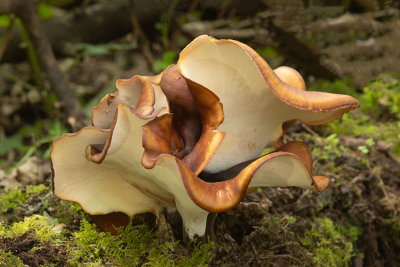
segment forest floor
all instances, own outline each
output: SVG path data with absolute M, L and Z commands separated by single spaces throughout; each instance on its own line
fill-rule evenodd
M 51 189 L 51 169 L 49 155 L 52 140 L 71 130 L 62 121 L 62 111 L 49 85 L 40 73 L 32 74 L 29 62 L 1 64 L 0 74 L 0 266 L 176 266 L 397 266 L 400 260 L 400 154 L 400 78 L 398 74 L 376 74 L 375 79 L 356 89 L 353 78 L 346 77 L 333 81 L 319 80 L 311 75 L 305 77 L 309 90 L 348 94 L 358 98 L 362 108 L 345 115 L 340 119 L 324 126 L 312 127 L 297 122 L 287 133 L 284 139 L 304 141 L 312 151 L 315 175 L 323 175 L 331 179 L 331 184 L 326 191 L 317 194 L 297 188 L 261 188 L 245 197 L 238 206 L 217 216 L 215 223 L 216 240 L 184 243 L 176 231 L 157 231 L 152 223 L 129 226 L 117 236 L 102 232 L 94 225 L 93 219 L 76 204 L 60 200 L 53 195 Z M 77 56 L 58 60 L 60 67 L 89 117 L 92 109 L 105 94 L 115 92 L 115 80 L 138 74 L 145 75 L 158 72 L 176 60 L 177 54 L 171 51 L 164 53 L 162 59 L 155 61 L 151 70 L 132 39 L 130 34 L 113 43 L 100 45 L 76 44 Z M 268 45 L 260 54 L 279 65 L 286 62 Z M 331 38 L 337 41 L 337 34 Z

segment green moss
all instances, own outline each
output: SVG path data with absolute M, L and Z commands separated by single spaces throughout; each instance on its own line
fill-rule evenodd
M 22 260 L 15 256 L 10 252 L 7 252 L 7 253 L 0 249 L 0 266 L 13 266 L 18 267 L 25 266 Z
M 400 138 L 400 121 L 394 122 L 381 122 L 377 121 L 375 122 L 369 117 L 363 114 L 359 114 L 357 118 L 354 114 L 346 114 L 339 120 L 335 121 L 324 127 L 325 131 L 337 133 L 335 134 L 340 135 L 344 135 L 362 137 L 367 139 L 370 138 L 375 138 L 379 141 L 384 141 L 391 144 L 393 147 L 393 152 L 396 157 L 400 160 L 400 146 L 398 142 Z
M 72 240 L 77 246 L 77 249 L 72 252 L 72 258 L 71 263 L 77 265 L 80 263 L 88 263 L 98 265 L 100 265 L 106 262 L 113 262 L 116 264 L 121 264 L 123 260 L 131 261 L 133 265 L 138 265 L 141 255 L 149 244 L 152 237 L 151 233 L 145 229 L 133 229 L 130 227 L 123 232 L 124 234 L 118 237 L 113 236 L 107 233 L 97 231 L 96 227 L 88 222 L 87 220 L 83 220 L 81 226 L 80 231 L 74 233 Z M 131 234 L 130 238 L 126 238 L 128 232 L 132 233 Z
M 8 211 L 15 210 L 21 205 L 26 205 L 29 198 L 40 195 L 43 191 L 47 189 L 46 185 L 40 184 L 42 185 L 34 186 L 28 186 L 27 185 L 26 190 L 21 190 L 21 188 L 14 188 L 10 190 L 6 188 L 3 193 L 0 197 L 0 214 Z
M 82 219 L 80 229 L 72 234 L 70 241 L 66 241 L 64 234 L 56 232 L 52 230 L 53 225 L 48 222 L 48 218 L 40 215 L 33 215 L 35 216 L 25 218 L 24 221 L 14 223 L 10 225 L 0 224 L 0 236 L 3 240 L 12 239 L 28 234 L 32 236 L 40 243 L 29 251 L 33 253 L 42 249 L 41 244 L 44 246 L 50 242 L 57 243 L 65 249 L 69 251 L 69 263 L 74 266 L 79 266 L 83 265 L 92 266 L 102 266 L 106 265 L 125 266 L 205 266 L 210 260 L 210 251 L 213 245 L 210 241 L 204 244 L 197 244 L 188 249 L 179 244 L 179 242 L 162 242 L 156 239 L 155 234 L 144 225 L 133 226 L 129 225 L 125 230 L 119 229 L 120 234 L 117 236 L 113 236 L 109 233 L 99 231 L 96 226 L 90 223 L 86 219 Z M 7 266 L 21 266 L 21 261 L 15 256 L 0 250 L 0 267 L 3 263 Z
M 316 127 L 318 131 L 323 133 L 324 136 L 330 136 L 335 133 L 338 137 L 343 135 L 360 137 L 390 143 L 393 147 L 393 153 L 400 161 L 400 145 L 398 141 L 400 137 L 400 81 L 394 75 L 385 74 L 370 83 L 364 88 L 362 93 L 357 92 L 351 82 L 351 78 L 347 78 L 333 82 L 325 81 L 319 81 L 313 84 L 310 88 L 311 89 L 336 93 L 348 94 L 353 96 L 359 100 L 361 106 L 359 110 L 345 114 L 341 119 L 332 122 L 324 126 Z M 367 146 L 358 148 L 361 153 L 368 153 L 374 143 L 371 143 Z
M 156 266 L 168 266 L 172 265 L 193 266 L 201 266 L 206 264 L 210 259 L 209 250 L 212 247 L 211 242 L 201 246 L 196 246 L 189 257 L 179 256 L 173 253 L 179 247 L 179 243 L 175 242 L 170 242 L 159 244 L 156 243 L 154 234 L 144 225 L 134 226 L 130 225 L 124 230 L 120 230 L 119 236 L 113 236 L 108 233 L 98 231 L 96 227 L 84 219 L 82 221 L 80 230 L 73 234 L 72 241 L 76 247 L 71 251 L 72 257 L 70 263 L 77 266 L 83 264 L 94 266 L 112 264 L 119 266 L 137 266 L 141 265 Z
M 40 215 L 35 215 L 30 217 L 26 217 L 23 221 L 14 223 L 10 225 L 6 225 L 0 224 L 0 245 L 3 249 L 3 251 L 0 250 L 0 266 L 25 266 L 29 265 L 42 266 L 65 266 L 68 256 L 68 248 L 64 237 L 59 233 L 53 230 L 53 225 L 48 223 L 48 218 Z M 2 261 L 6 262 L 8 264 L 2 265 Z
M 183 266 L 206 266 L 209 261 L 210 261 L 211 257 L 210 251 L 214 246 L 213 242 L 208 241 L 208 242 L 204 244 L 200 244 L 200 243 L 196 244 L 194 248 L 191 252 L 191 256 L 183 259 L 183 261 L 178 265 Z
M 1 196 L 3 212 L 20 209 L 33 201 L 41 206 L 40 210 L 45 216 L 37 215 L 27 217 L 22 221 L 13 223 L 9 225 L 0 224 L 0 239 L 11 240 L 27 234 L 37 240 L 38 245 L 30 249 L 29 254 L 42 250 L 42 246 L 52 247 L 56 243 L 56 247 L 60 250 L 68 251 L 71 264 L 78 266 L 85 264 L 91 266 L 107 265 L 128 266 L 136 266 L 145 264 L 151 266 L 179 265 L 186 266 L 204 266 L 210 259 L 210 250 L 212 246 L 211 242 L 201 245 L 196 245 L 188 249 L 184 247 L 178 242 L 173 241 L 161 243 L 160 239 L 144 225 L 134 226 L 129 226 L 124 230 L 120 230 L 120 236 L 115 236 L 99 231 L 96 227 L 88 222 L 88 217 L 82 210 L 78 204 L 60 200 L 52 196 L 49 187 L 42 186 L 30 186 L 25 189 L 14 189 L 7 191 Z M 2 261 L 7 263 L 6 266 L 17 266 L 16 257 L 2 250 L 0 257 L 0 267 Z M 53 231 L 51 227 L 63 222 L 69 226 L 60 233 Z M 77 228 L 80 223 L 80 229 Z
M 125 266 L 205 266 L 210 260 L 210 250 L 213 246 L 211 242 L 203 244 L 197 244 L 188 249 L 179 244 L 179 242 L 162 242 L 156 238 L 155 234 L 144 225 L 133 226 L 129 225 L 125 230 L 119 229 L 120 234 L 117 236 L 113 236 L 109 233 L 99 231 L 95 225 L 89 223 L 86 219 L 82 219 L 80 229 L 74 232 L 68 242 L 66 239 L 65 232 L 59 233 L 52 230 L 53 224 L 48 222 L 49 218 L 39 215 L 25 218 L 24 221 L 14 223 L 10 225 L 0 224 L 0 238 L 6 241 L 17 238 L 28 234 L 38 241 L 38 245 L 31 248 L 30 253 L 34 253 L 41 250 L 43 246 L 56 243 L 69 253 L 69 263 L 74 266 L 80 266 L 83 264 L 89 266 L 102 266 L 106 265 Z M 20 266 L 21 261 L 15 256 L 0 250 L 0 266 Z
M 24 221 L 14 223 L 11 225 L 6 225 L 0 224 L 0 237 L 7 238 L 13 238 L 24 235 L 29 232 L 33 233 L 35 238 L 41 242 L 55 241 L 60 236 L 54 231 L 52 231 L 52 226 L 47 223 L 47 218 L 43 216 L 39 215 L 33 215 L 35 216 L 25 218 Z
M 363 89 L 363 93 L 360 98 L 361 106 L 361 110 L 366 113 L 371 117 L 378 119 L 383 115 L 388 112 L 392 115 L 398 119 L 400 119 L 400 82 L 394 77 L 390 75 L 381 75 L 381 77 L 370 83 Z
M 310 265 L 315 266 L 348 266 L 351 259 L 356 253 L 354 250 L 354 245 L 360 233 L 360 228 L 353 226 L 346 226 L 334 224 L 333 221 L 328 218 L 324 218 L 320 219 L 317 219 L 312 226 L 312 229 L 304 234 L 304 236 L 300 238 L 302 244 L 307 248 L 308 248 L 313 255 L 311 259 Z
M 63 223 L 69 226 L 68 231 L 78 229 L 80 220 L 84 217 L 87 217 L 87 215 L 82 209 L 80 205 L 74 202 L 64 201 L 57 198 L 49 191 L 49 195 L 45 196 L 44 207 L 45 212 L 47 212 L 49 216 L 54 217 L 57 223 Z

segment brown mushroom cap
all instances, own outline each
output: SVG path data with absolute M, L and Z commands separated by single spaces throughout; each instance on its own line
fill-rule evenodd
M 286 66 L 282 66 L 275 69 L 274 70 L 275 73 L 281 81 L 295 88 L 305 91 L 306 87 L 305 82 L 300 73 L 294 69 Z M 282 136 L 284 135 L 291 126 L 297 122 L 296 118 L 291 120 L 287 121 L 282 124 Z M 279 140 L 282 138 L 277 138 L 279 139 L 274 140 L 274 146 L 275 148 L 279 147 Z
M 211 212 L 222 212 L 230 209 L 237 205 L 245 195 L 248 188 L 255 187 L 279 187 L 296 186 L 311 190 L 320 192 L 325 190 L 329 184 L 328 178 L 322 176 L 312 177 L 312 167 L 311 156 L 308 149 L 304 143 L 295 141 L 287 143 L 278 150 L 255 160 L 242 169 L 234 178 L 224 181 L 212 183 L 206 182 L 195 176 L 185 165 L 178 161 L 179 169 L 186 189 L 192 200 L 198 205 L 204 209 Z
M 286 83 L 299 83 L 299 79 L 292 72 L 293 79 L 288 79 L 284 83 L 260 56 L 251 48 L 239 42 L 231 40 L 217 40 L 211 37 L 203 35 L 195 39 L 181 52 L 178 64 L 179 71 L 186 80 L 189 86 L 193 83 L 200 85 L 218 96 L 223 106 L 224 116 L 224 122 L 219 126 L 218 130 L 226 133 L 225 138 L 205 170 L 211 172 L 216 172 L 226 169 L 239 163 L 257 157 L 267 145 L 273 144 L 282 134 L 282 124 L 287 121 L 298 119 L 307 124 L 320 124 L 329 122 L 340 117 L 346 112 L 359 106 L 358 101 L 349 96 L 317 92 L 309 92 L 293 87 Z M 283 69 L 277 72 L 283 74 Z
M 130 216 L 147 212 L 157 214 L 163 206 L 176 207 L 183 218 L 184 227 L 189 237 L 204 234 L 208 212 L 220 212 L 228 210 L 239 203 L 249 188 L 264 186 L 297 186 L 315 191 L 324 191 L 330 181 L 324 176 L 312 176 L 312 160 L 308 148 L 302 142 L 289 142 L 270 154 L 256 158 L 267 143 L 273 142 L 282 135 L 282 125 L 286 122 L 298 119 L 311 124 L 324 123 L 339 117 L 345 112 L 358 106 L 358 101 L 348 96 L 304 91 L 304 81 L 295 70 L 285 67 L 274 71 L 250 48 L 236 41 L 224 40 L 218 41 L 207 36 L 201 36 L 194 41 L 182 52 L 178 65 L 179 74 L 183 75 L 191 95 L 189 108 L 179 97 L 175 104 L 185 110 L 196 113 L 201 120 L 201 134 L 191 152 L 181 160 L 172 155 L 174 149 L 180 149 L 184 146 L 183 139 L 173 127 L 173 114 L 167 113 L 170 104 L 161 89 L 162 75 L 151 77 L 135 76 L 131 79 L 117 82 L 118 94 L 106 96 L 93 111 L 93 124 L 97 127 L 87 127 L 75 134 L 67 134 L 54 141 L 51 156 L 53 176 L 53 191 L 58 198 L 78 202 L 88 214 L 96 215 L 122 212 Z M 197 176 L 205 169 L 213 175 L 218 175 L 234 168 L 235 175 L 219 182 L 206 182 Z
M 184 143 L 184 146 L 187 150 L 183 157 L 177 157 L 183 160 L 184 164 L 197 175 L 205 168 L 208 163 L 223 139 L 224 134 L 216 129 L 222 122 L 224 118 L 222 105 L 219 99 L 215 94 L 203 87 L 190 81 L 188 85 L 186 81 L 180 74 L 176 65 L 166 70 L 161 80 L 161 87 L 167 98 L 170 105 L 170 111 L 173 115 L 172 123 L 174 128 L 180 135 Z
M 299 72 L 294 69 L 290 67 L 285 66 L 281 66 L 273 70 L 280 80 L 293 87 L 304 91 L 306 90 L 306 87 L 305 82 L 303 78 Z
M 173 113 L 172 126 L 182 141 L 183 147 L 175 151 L 174 150 L 174 155 L 182 159 L 190 153 L 200 137 L 202 130 L 202 124 L 192 95 L 188 87 L 185 79 L 180 74 L 176 65 L 173 65 L 164 72 L 160 83 L 161 89 L 167 98 L 169 104 L 170 112 Z

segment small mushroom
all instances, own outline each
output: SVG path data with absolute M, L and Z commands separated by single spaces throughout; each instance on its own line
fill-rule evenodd
M 158 216 L 162 208 L 177 209 L 182 218 L 185 233 L 189 238 L 205 235 L 208 214 L 226 211 L 237 205 L 251 188 L 266 186 L 296 186 L 318 192 L 324 191 L 329 184 L 329 179 L 323 176 L 313 176 L 311 155 L 306 145 L 298 141 L 289 142 L 280 146 L 277 141 L 294 121 L 298 120 L 308 124 L 320 124 L 329 122 L 358 107 L 358 101 L 350 96 L 306 91 L 304 81 L 298 72 L 288 67 L 281 67 L 274 70 L 250 47 L 233 40 L 217 40 L 208 36 L 199 36 L 182 51 L 177 65 L 170 66 L 162 73 L 153 77 L 135 76 L 128 80 L 117 80 L 118 93 L 104 97 L 93 111 L 92 125 L 74 134 L 67 134 L 54 141 L 51 156 L 53 175 L 53 191 L 58 198 L 78 202 L 85 211 L 92 215 L 118 214 L 123 213 L 129 216 L 150 212 Z M 258 157 L 265 147 L 273 144 L 277 147 L 272 153 Z

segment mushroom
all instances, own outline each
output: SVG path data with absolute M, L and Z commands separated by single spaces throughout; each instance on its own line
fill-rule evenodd
M 360 106 L 358 101 L 350 96 L 306 91 L 302 76 L 292 68 L 282 67 L 274 70 L 251 48 L 239 42 L 231 40 L 219 40 L 203 35 L 191 42 L 181 53 L 177 65 L 170 66 L 162 73 L 153 77 L 135 76 L 128 80 L 118 80 L 116 84 L 118 92 L 103 98 L 98 106 L 93 109 L 92 127 L 87 127 L 74 134 L 67 134 L 54 141 L 51 156 L 53 175 L 53 192 L 59 198 L 79 203 L 85 211 L 92 215 L 113 214 L 121 212 L 129 216 L 150 212 L 158 216 L 162 208 L 175 209 L 181 214 L 185 235 L 190 238 L 205 235 L 208 213 L 218 213 L 231 209 L 242 200 L 249 188 L 268 186 L 296 186 L 318 192 L 324 191 L 330 183 L 327 177 L 313 176 L 311 155 L 306 145 L 298 141 L 289 142 L 281 146 L 277 141 L 294 121 L 299 120 L 307 124 L 323 124 L 339 118 L 345 113 Z M 275 151 L 259 158 L 263 149 L 270 145 L 275 145 Z
M 358 106 L 358 102 L 350 96 L 300 90 L 290 85 L 286 82 L 298 83 L 295 79 L 288 78 L 295 76 L 291 70 L 286 73 L 279 69 L 277 76 L 267 64 L 253 49 L 239 42 L 230 40 L 218 40 L 204 35 L 197 38 L 182 51 L 178 63 L 179 71 L 186 80 L 190 88 L 202 86 L 216 94 L 221 100 L 224 111 L 224 122 L 218 130 L 226 133 L 224 141 L 206 168 L 210 172 L 216 172 L 238 163 L 252 159 L 260 154 L 266 146 L 272 143 L 282 135 L 282 122 L 298 119 L 304 123 L 313 125 L 327 123 L 340 117 L 346 112 Z M 285 82 L 279 79 L 278 75 L 284 77 Z

